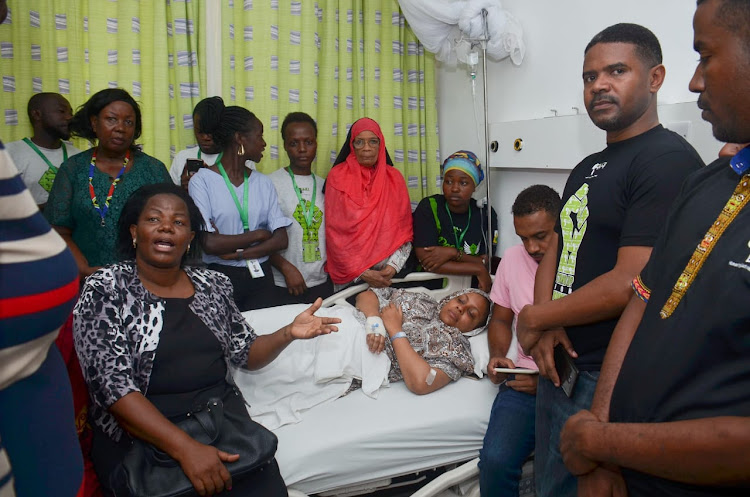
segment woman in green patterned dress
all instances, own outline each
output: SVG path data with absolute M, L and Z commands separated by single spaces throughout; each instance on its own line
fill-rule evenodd
M 50 223 L 65 240 L 75 257 L 82 277 L 90 275 L 100 267 L 116 262 L 119 258 L 116 250 L 117 226 L 121 211 L 130 194 L 145 184 L 171 182 L 168 171 L 161 161 L 142 152 L 135 144 L 141 133 L 141 115 L 139 106 L 127 91 L 116 88 L 102 90 L 93 95 L 75 114 L 70 124 L 71 134 L 88 139 L 95 147 L 71 157 L 61 165 L 50 194 L 44 214 Z

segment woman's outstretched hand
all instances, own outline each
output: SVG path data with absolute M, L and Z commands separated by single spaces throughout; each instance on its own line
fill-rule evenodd
M 339 329 L 333 324 L 342 322 L 340 318 L 320 317 L 313 314 L 322 306 L 322 299 L 318 298 L 310 307 L 295 317 L 294 321 L 289 326 L 289 331 L 292 338 L 297 339 L 308 339 L 333 332 Z

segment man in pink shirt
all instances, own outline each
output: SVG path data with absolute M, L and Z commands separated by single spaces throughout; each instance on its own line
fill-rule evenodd
M 518 496 L 522 465 L 534 450 L 537 374 L 508 374 L 495 372 L 495 368 L 517 368 L 538 370 L 533 358 L 524 354 L 520 344 L 514 343 L 514 354 L 509 350 L 512 342 L 515 318 L 524 306 L 533 304 L 535 274 L 554 234 L 555 222 L 560 210 L 560 197 L 556 191 L 544 185 L 534 185 L 523 190 L 516 199 L 512 207 L 515 231 L 523 243 L 507 249 L 497 269 L 490 296 L 494 304 L 489 328 L 488 337 L 491 358 L 486 370 L 492 382 L 500 385 L 492 409 L 488 427 L 480 454 L 480 487 L 482 496 Z M 508 355 L 517 357 L 514 362 Z

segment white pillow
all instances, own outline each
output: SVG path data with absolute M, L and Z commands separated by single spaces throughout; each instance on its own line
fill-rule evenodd
M 474 373 L 481 379 L 487 372 L 487 367 L 490 357 L 487 332 L 483 332 L 478 335 L 469 338 L 471 347 L 471 351 L 474 361 Z M 512 340 L 508 350 L 507 357 L 515 363 L 518 353 L 518 343 L 515 328 L 515 320 L 513 326 Z
M 469 338 L 471 348 L 471 352 L 474 360 L 474 372 L 480 379 L 486 374 L 486 370 L 490 357 L 488 342 L 488 335 L 486 331 Z

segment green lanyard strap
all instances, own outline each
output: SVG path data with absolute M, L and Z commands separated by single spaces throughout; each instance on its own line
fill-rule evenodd
M 313 226 L 313 218 L 316 199 L 316 179 L 314 174 L 312 175 L 313 181 L 312 194 L 312 198 L 308 209 L 305 202 L 302 197 L 301 192 L 296 183 L 295 177 L 290 167 L 286 168 L 286 169 L 291 179 L 295 193 L 298 199 L 300 208 L 304 218 L 305 224 L 308 229 Z
M 54 166 L 46 156 L 40 150 L 29 138 L 23 138 L 23 141 L 39 155 L 49 167 L 52 171 L 56 173 L 59 167 Z M 65 143 L 61 142 L 63 154 L 63 162 L 68 159 L 67 149 Z
M 467 233 L 470 226 L 471 220 L 471 216 L 472 210 L 470 205 L 469 210 L 468 220 L 465 228 L 461 231 L 460 238 L 456 233 L 456 228 L 453 222 L 452 216 L 447 204 L 446 202 L 445 208 L 451 222 L 451 227 L 452 227 L 455 240 L 456 244 L 455 246 L 458 250 L 463 251 L 463 242 L 464 238 Z
M 238 210 L 245 231 L 249 231 L 248 212 L 248 195 L 249 185 L 247 172 L 246 168 L 244 171 L 243 190 L 243 203 L 241 206 L 237 196 L 234 187 L 229 179 L 227 174 L 221 162 L 223 154 L 221 152 L 217 158 L 216 165 L 224 180 Z

